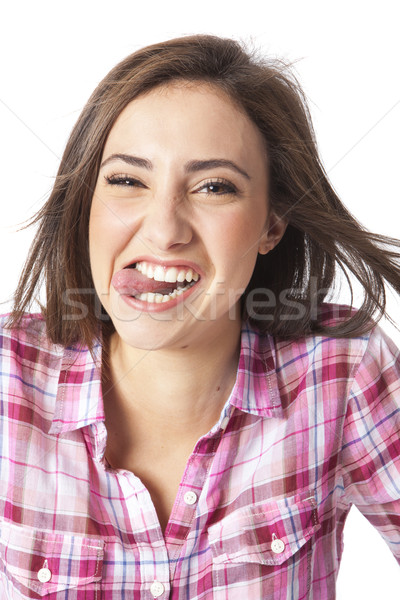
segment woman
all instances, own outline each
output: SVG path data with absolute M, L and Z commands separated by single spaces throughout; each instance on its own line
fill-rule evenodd
M 13 313 L 5 318 L 2 333 L 2 436 L 1 539 L 2 598 L 244 598 L 333 599 L 342 546 L 343 524 L 353 502 L 377 526 L 398 559 L 400 491 L 399 353 L 371 319 L 385 313 L 385 281 L 400 293 L 399 243 L 364 231 L 338 200 L 319 161 L 308 112 L 300 89 L 284 64 L 270 64 L 247 54 L 236 42 L 209 36 L 192 36 L 147 47 L 124 60 L 99 84 L 76 124 L 66 148 L 52 194 L 36 220 L 40 227 L 19 284 Z M 361 310 L 323 303 L 332 290 L 336 267 L 357 277 L 365 292 Z M 41 315 L 26 313 L 43 280 L 47 289 Z

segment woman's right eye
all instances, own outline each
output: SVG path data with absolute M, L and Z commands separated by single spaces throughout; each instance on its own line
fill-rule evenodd
M 117 175 L 105 176 L 105 180 L 107 184 L 112 185 L 127 187 L 145 187 L 144 184 L 137 179 L 125 174 L 119 174 Z

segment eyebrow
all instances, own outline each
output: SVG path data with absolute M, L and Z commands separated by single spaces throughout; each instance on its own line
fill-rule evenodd
M 103 161 L 100 168 L 102 168 L 111 162 L 118 161 L 122 161 L 130 165 L 144 168 L 148 170 L 152 170 L 153 166 L 149 160 L 142 158 L 130 155 L 125 154 L 121 154 L 113 154 Z
M 225 167 L 237 172 L 249 180 L 251 179 L 248 173 L 241 168 L 234 162 L 230 160 L 224 159 L 209 159 L 207 160 L 194 160 L 187 163 L 186 162 L 185 169 L 186 172 L 197 172 L 203 170 L 221 167 Z
M 251 179 L 248 173 L 234 162 L 230 160 L 213 158 L 214 159 L 200 160 L 192 160 L 185 164 L 184 168 L 187 173 L 191 173 L 214 168 L 225 167 L 237 172 L 249 180 Z M 131 155 L 118 153 L 111 155 L 101 163 L 101 168 L 102 168 L 111 162 L 117 161 L 121 161 L 133 166 L 144 168 L 148 170 L 153 170 L 152 162 L 147 159 Z

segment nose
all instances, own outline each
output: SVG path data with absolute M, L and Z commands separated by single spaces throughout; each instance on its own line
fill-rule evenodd
M 171 197 L 165 196 L 155 199 L 148 211 L 142 223 L 141 234 L 145 243 L 150 244 L 154 250 L 164 252 L 178 248 L 187 244 L 192 240 L 193 232 L 187 213 L 187 208 L 184 201 Z

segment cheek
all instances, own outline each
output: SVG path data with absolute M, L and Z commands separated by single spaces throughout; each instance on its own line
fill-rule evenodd
M 215 251 L 211 257 L 215 264 L 218 279 L 230 288 L 232 294 L 234 290 L 244 290 L 247 286 L 253 273 L 258 253 L 259 241 L 263 231 L 263 214 L 259 220 L 246 213 L 241 212 L 237 214 L 226 215 L 222 222 L 218 220 L 209 231 L 210 247 L 213 243 Z
M 236 260 L 244 266 L 254 263 L 258 253 L 259 244 L 263 234 L 266 215 L 262 214 L 257 218 L 253 215 L 246 213 L 241 213 L 226 220 L 221 230 L 227 232 L 226 240 L 229 252 L 236 257 Z

